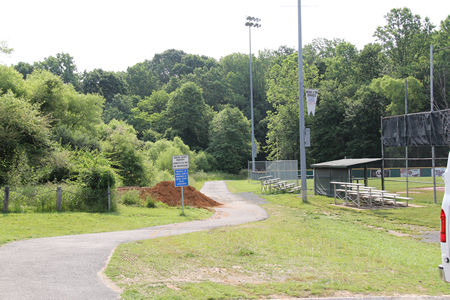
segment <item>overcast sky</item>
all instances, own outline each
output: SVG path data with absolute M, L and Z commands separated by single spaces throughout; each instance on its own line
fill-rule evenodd
M 264 49 L 276 49 L 281 45 L 297 48 L 298 42 L 297 19 L 297 0 L 78 0 L 0 0 L 0 41 L 6 41 L 15 51 L 10 55 L 0 54 L 0 64 L 14 64 L 20 61 L 32 63 L 61 52 L 69 53 L 74 59 L 79 71 L 101 68 L 105 70 L 123 71 L 136 63 L 153 58 L 154 54 L 173 48 L 183 50 L 188 53 L 211 56 L 218 59 L 234 52 L 249 53 L 248 30 L 244 25 L 246 16 L 253 16 L 261 18 L 261 28 L 252 30 L 252 52 Z M 366 44 L 374 41 L 373 34 L 377 26 L 385 24 L 384 16 L 393 8 L 407 7 L 423 18 L 428 16 L 432 23 L 438 26 L 450 13 L 450 1 L 446 0 L 302 0 L 302 18 L 303 46 L 316 38 L 340 38 L 352 43 L 360 49 Z

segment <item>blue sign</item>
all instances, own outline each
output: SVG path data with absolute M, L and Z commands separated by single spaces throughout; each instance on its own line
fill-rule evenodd
M 175 182 L 175 187 L 182 187 L 187 186 L 189 185 L 188 178 L 188 169 L 176 169 L 174 170 Z

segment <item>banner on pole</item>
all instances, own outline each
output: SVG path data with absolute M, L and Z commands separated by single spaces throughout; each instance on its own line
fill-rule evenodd
M 314 116 L 315 115 L 315 111 L 317 100 L 318 90 L 316 89 L 306 89 L 307 106 L 307 110 L 308 116 L 311 112 Z

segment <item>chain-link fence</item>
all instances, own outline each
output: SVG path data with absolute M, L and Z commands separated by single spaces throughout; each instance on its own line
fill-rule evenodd
M 262 177 L 268 176 L 272 176 L 274 178 L 279 178 L 280 180 L 293 181 L 298 181 L 298 160 L 279 160 L 275 161 L 255 161 L 255 167 L 253 172 L 252 162 L 250 160 L 248 163 L 248 180 L 258 180 Z

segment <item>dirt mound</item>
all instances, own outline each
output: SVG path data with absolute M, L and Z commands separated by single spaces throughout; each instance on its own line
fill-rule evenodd
M 170 206 L 181 206 L 181 187 L 175 187 L 174 181 L 163 181 L 151 188 L 147 187 L 126 187 L 118 188 L 119 192 L 130 190 L 140 190 L 140 197 L 143 199 L 148 196 L 150 196 L 157 200 L 165 203 Z M 200 208 L 214 207 L 222 204 L 215 201 L 198 191 L 192 186 L 188 186 L 183 188 L 184 200 L 185 205 Z

